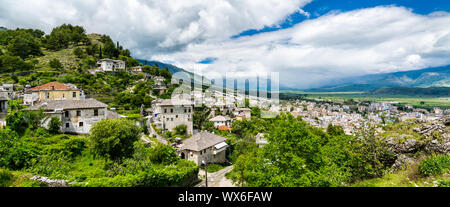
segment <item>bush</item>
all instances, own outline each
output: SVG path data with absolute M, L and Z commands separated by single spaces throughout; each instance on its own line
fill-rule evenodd
M 60 130 L 62 123 L 60 119 L 61 118 L 56 117 L 52 117 L 49 123 L 49 130 L 51 133 L 56 134 L 60 132 Z
M 439 186 L 437 187 L 450 187 L 450 180 L 439 180 L 437 185 Z
M 51 68 L 56 69 L 62 69 L 62 67 L 63 67 L 61 62 L 57 59 L 54 59 L 50 60 L 49 64 Z
M 174 128 L 174 130 L 176 135 L 186 135 L 187 133 L 187 125 L 181 124 L 183 125 L 179 125 Z
M 419 173 L 425 176 L 438 175 L 442 174 L 446 172 L 450 169 L 450 156 L 442 155 L 438 155 L 440 156 L 435 156 L 428 158 L 421 162 L 419 166 Z
M 126 157 L 130 157 L 134 151 L 134 142 L 139 140 L 139 136 L 141 129 L 134 124 L 136 122 L 125 119 L 112 119 L 108 120 L 102 120 L 98 122 L 91 128 L 90 143 L 90 147 L 94 154 L 107 158 L 114 160 L 119 160 Z
M 6 169 L 1 169 L 0 167 L 0 187 L 9 187 L 13 180 L 13 175 L 10 171 Z

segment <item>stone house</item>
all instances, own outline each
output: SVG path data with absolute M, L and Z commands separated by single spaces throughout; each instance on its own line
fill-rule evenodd
M 219 115 L 219 116 L 214 117 L 209 120 L 209 121 L 214 123 L 214 127 L 216 127 L 216 128 L 220 126 L 230 126 L 231 122 L 231 119 L 228 117 L 223 116 Z
M 15 99 L 16 95 L 14 89 L 14 85 L 12 84 L 2 84 L 0 87 L 0 93 L 2 93 L 2 96 L 6 96 L 10 99 Z
M 107 105 L 94 99 L 84 99 L 80 100 L 53 100 L 41 103 L 27 108 L 26 110 L 37 110 L 42 109 L 49 118 L 45 119 L 43 126 L 47 127 L 50 121 L 50 117 L 54 116 L 59 117 L 62 123 L 61 130 L 63 133 L 88 134 L 92 126 L 97 122 L 103 119 L 107 119 L 108 115 Z
M 164 86 L 158 86 L 152 89 L 154 90 L 151 91 L 151 95 L 161 95 L 167 93 L 168 93 L 168 88 Z
M 72 84 L 65 84 L 57 82 L 51 82 L 29 89 L 24 95 L 24 105 L 34 105 L 35 102 L 42 102 L 54 100 L 80 100 L 84 96 L 82 91 Z
M 159 129 L 166 131 L 172 131 L 176 127 L 180 125 L 187 125 L 187 134 L 193 134 L 193 115 L 194 111 L 193 107 L 194 107 L 192 102 L 187 100 L 179 100 L 173 101 L 170 99 L 158 99 L 153 102 L 152 105 L 153 116 L 152 117 L 153 124 Z
M 163 86 L 164 84 L 165 78 L 161 76 L 156 76 L 154 77 L 153 78 L 153 79 L 155 83 L 156 86 Z
M 105 58 L 107 59 L 101 59 L 97 61 L 98 71 L 106 72 L 107 71 L 114 71 L 122 69 L 125 69 L 126 67 L 125 61 L 121 60 L 117 60 L 109 59 Z
M 226 161 L 226 150 L 228 145 L 225 142 L 227 138 L 219 136 L 209 132 L 204 131 L 194 135 L 190 138 L 185 140 L 180 146 L 178 153 L 181 158 L 192 161 L 199 165 L 201 165 L 203 161 L 207 163 L 222 163 Z
M 235 108 L 233 112 L 233 114 L 236 118 L 236 120 L 251 119 L 251 109 L 245 108 Z
M 0 128 L 3 128 L 6 124 L 6 116 L 8 112 L 8 100 L 9 100 L 8 96 L 4 96 L 0 95 Z

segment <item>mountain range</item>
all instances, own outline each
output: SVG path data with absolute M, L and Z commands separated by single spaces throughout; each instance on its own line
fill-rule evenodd
M 385 87 L 417 87 L 421 88 L 436 87 L 450 87 L 450 65 L 438 67 L 407 71 L 381 74 L 373 74 L 356 77 L 352 77 L 340 79 L 331 84 L 318 88 L 305 90 L 311 92 L 340 92 L 363 91 L 373 91 Z
M 349 77 L 336 80 L 331 84 L 319 88 L 307 89 L 306 92 L 352 92 L 356 91 L 365 92 L 371 92 L 376 91 L 381 92 L 385 92 L 387 87 L 400 89 L 411 88 L 435 88 L 450 87 L 450 65 L 445 66 L 429 68 L 391 73 L 373 74 L 355 77 Z M 161 68 L 168 68 L 169 72 L 173 74 L 180 72 L 185 72 L 195 77 L 196 82 L 197 84 L 201 77 L 186 70 L 173 65 L 156 61 L 143 60 L 138 59 L 141 63 L 152 66 L 153 65 L 157 65 Z M 385 88 L 382 90 L 379 89 Z

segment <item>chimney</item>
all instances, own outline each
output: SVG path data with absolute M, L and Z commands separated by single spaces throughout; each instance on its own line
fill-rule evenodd
M 53 86 L 51 86 L 52 90 L 54 90 L 56 88 Z

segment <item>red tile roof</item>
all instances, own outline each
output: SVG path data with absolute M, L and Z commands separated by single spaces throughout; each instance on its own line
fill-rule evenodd
M 223 125 L 221 126 L 219 126 L 218 129 L 224 131 L 229 130 L 227 131 L 231 130 L 231 128 L 227 126 Z
M 68 85 L 57 82 L 51 82 L 44 84 L 30 89 L 33 91 L 48 90 L 76 90 L 76 88 Z

